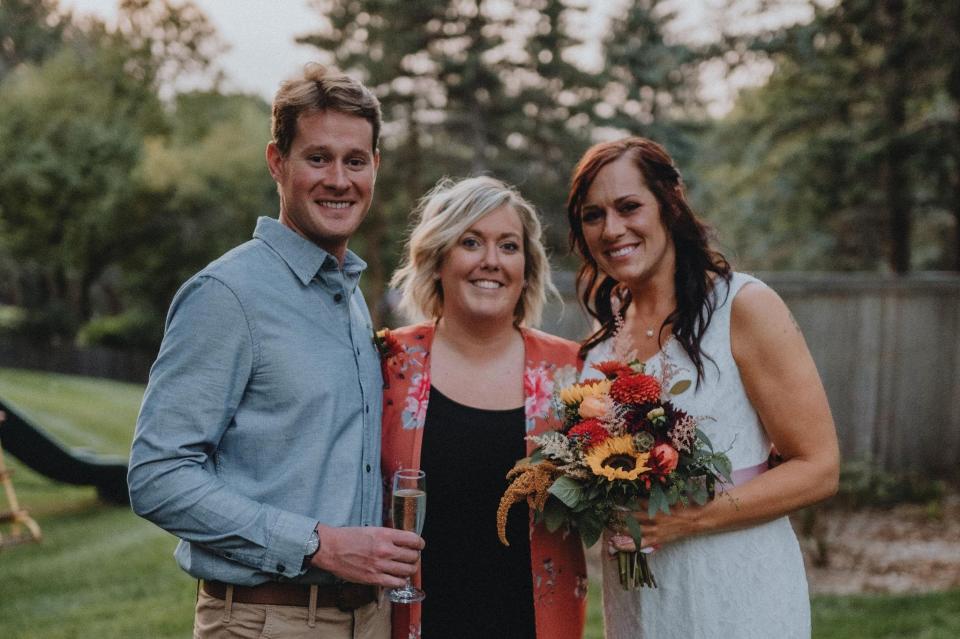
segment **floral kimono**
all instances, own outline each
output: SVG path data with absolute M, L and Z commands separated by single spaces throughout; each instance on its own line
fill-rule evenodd
M 387 479 L 400 468 L 419 468 L 424 425 L 430 391 L 430 353 L 434 332 L 433 322 L 406 327 L 391 331 L 383 361 L 385 381 L 383 416 L 382 471 Z M 580 639 L 584 628 L 587 581 L 582 545 L 578 535 L 561 531 L 549 533 L 543 524 L 533 525 L 531 512 L 531 563 L 536 631 L 540 639 Z M 576 381 L 579 362 L 575 343 L 536 330 L 521 328 L 525 349 L 524 391 L 527 434 L 535 434 L 559 427 L 552 401 L 554 383 L 567 384 Z M 393 605 L 392 639 L 420 639 L 420 605 Z M 493 528 L 497 513 L 491 511 L 490 520 Z M 527 453 L 531 452 L 535 445 L 527 441 Z M 421 576 L 418 572 L 414 582 L 419 585 Z

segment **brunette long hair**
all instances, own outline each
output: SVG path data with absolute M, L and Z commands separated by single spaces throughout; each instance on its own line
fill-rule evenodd
M 573 172 L 567 204 L 571 250 L 582 258 L 576 281 L 578 295 L 587 312 L 599 322 L 600 328 L 584 342 L 580 350 L 581 357 L 585 357 L 589 350 L 615 333 L 617 314 L 624 314 L 633 299 L 627 287 L 602 271 L 588 249 L 582 228 L 581 213 L 588 190 L 601 168 L 625 155 L 632 160 L 659 204 L 661 219 L 675 246 L 676 266 L 674 277 L 676 308 L 665 318 L 664 325 L 671 324 L 673 334 L 696 367 L 699 381 L 704 369 L 700 342 L 711 321 L 717 302 L 711 294 L 717 277 L 729 282 L 732 270 L 724 256 L 709 246 L 713 230 L 695 215 L 686 200 L 681 176 L 665 148 L 652 141 L 638 136 L 597 144 L 586 151 Z M 614 300 L 619 308 L 614 311 Z

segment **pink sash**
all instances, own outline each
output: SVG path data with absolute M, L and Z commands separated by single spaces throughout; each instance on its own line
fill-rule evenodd
M 721 482 L 716 485 L 716 491 L 718 494 L 740 485 L 758 476 L 769 469 L 768 461 L 764 461 L 754 466 L 734 470 L 731 475 L 732 483 Z

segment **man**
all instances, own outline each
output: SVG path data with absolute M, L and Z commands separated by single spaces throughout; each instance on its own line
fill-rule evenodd
M 365 86 L 334 70 L 310 64 L 301 77 L 283 83 L 273 103 L 272 139 L 266 150 L 267 163 L 280 195 L 279 220 L 260 217 L 252 240 L 228 252 L 185 283 L 172 302 L 160 351 L 151 372 L 132 447 L 129 475 L 131 502 L 136 512 L 182 539 L 174 555 L 182 568 L 200 581 L 194 636 L 279 637 L 388 637 L 389 609 L 377 587 L 399 587 L 414 571 L 423 542 L 416 534 L 382 527 L 382 486 L 379 463 L 382 379 L 368 310 L 357 283 L 366 264 L 346 247 L 370 207 L 378 165 L 379 103 Z

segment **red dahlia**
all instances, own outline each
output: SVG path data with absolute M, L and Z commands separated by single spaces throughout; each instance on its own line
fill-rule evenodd
M 569 430 L 567 434 L 568 438 L 579 443 L 583 443 L 587 446 L 591 447 L 602 442 L 609 437 L 609 433 L 602 425 L 598 419 L 592 418 L 580 422 Z
M 619 377 L 612 383 L 609 394 L 616 402 L 633 404 L 659 401 L 661 390 L 660 383 L 653 377 L 642 373 L 628 376 Z
M 600 372 L 608 379 L 612 380 L 625 375 L 631 375 L 634 373 L 633 369 L 619 361 L 613 360 L 607 360 L 593 364 L 591 367 Z

